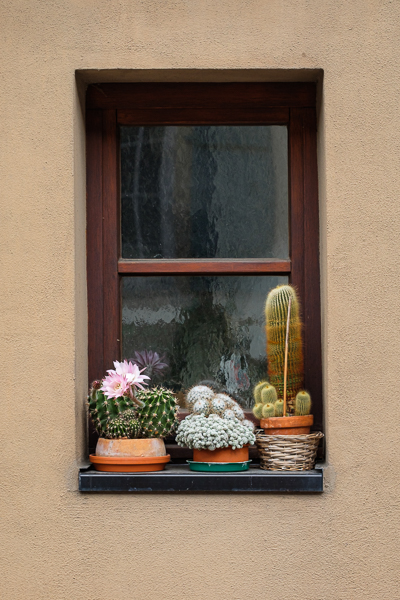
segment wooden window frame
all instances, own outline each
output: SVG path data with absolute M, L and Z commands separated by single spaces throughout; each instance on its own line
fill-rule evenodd
M 86 99 L 87 163 L 87 248 L 89 381 L 103 377 L 106 371 L 121 354 L 121 312 L 120 281 L 122 275 L 233 275 L 286 275 L 298 291 L 301 303 L 304 331 L 305 388 L 309 390 L 313 399 L 314 429 L 323 430 L 319 250 L 319 230 L 316 131 L 316 86 L 312 83 L 133 83 L 129 84 L 96 84 L 88 87 Z M 119 130 L 119 125 L 152 125 L 157 124 L 231 124 L 288 125 L 290 259 L 198 259 L 129 260 L 120 258 Z

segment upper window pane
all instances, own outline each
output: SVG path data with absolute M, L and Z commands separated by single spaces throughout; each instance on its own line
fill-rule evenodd
M 121 207 L 122 257 L 132 259 L 177 258 L 289 258 L 288 207 L 288 156 L 287 127 L 280 126 L 122 126 L 120 131 L 121 149 Z

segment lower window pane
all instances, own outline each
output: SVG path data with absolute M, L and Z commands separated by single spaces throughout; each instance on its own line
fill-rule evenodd
M 264 276 L 152 276 L 148 277 L 122 277 L 122 358 L 135 358 L 135 351 L 141 353 L 144 361 L 150 359 L 144 355 L 144 351 L 157 352 L 168 366 L 152 369 L 152 383 L 161 383 L 177 392 L 182 405 L 185 389 L 205 379 L 215 380 L 236 396 L 244 407 L 252 406 L 252 388 L 259 379 L 266 376 L 266 344 L 264 326 L 264 306 L 267 294 L 274 287 L 288 282 L 288 277 Z

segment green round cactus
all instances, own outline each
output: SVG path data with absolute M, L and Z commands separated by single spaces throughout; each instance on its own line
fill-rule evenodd
M 124 438 L 135 439 L 139 437 L 141 430 L 140 422 L 137 418 L 137 414 L 135 410 L 130 409 L 125 411 L 118 416 L 110 420 L 105 431 L 105 437 L 113 439 L 118 438 Z
M 175 396 L 170 390 L 158 386 L 153 388 L 142 390 L 136 394 L 138 398 L 144 403 L 144 406 L 138 410 L 138 417 L 141 427 L 141 433 L 142 437 L 166 437 L 174 432 L 178 425 L 178 421 L 177 417 L 179 408 Z
M 300 416 L 309 415 L 311 410 L 311 398 L 309 394 L 305 391 L 301 391 L 296 395 L 295 404 L 295 415 Z
M 273 403 L 267 403 L 262 405 L 262 416 L 263 418 L 267 418 L 274 417 L 275 415 L 275 407 Z
M 100 437 L 107 437 L 106 433 L 107 427 L 111 420 L 119 416 L 126 410 L 134 410 L 138 407 L 131 399 L 126 397 L 112 398 L 107 398 L 100 388 L 102 385 L 102 381 L 94 381 L 91 387 L 87 401 L 90 415 L 96 430 Z
M 263 405 L 260 403 L 254 405 L 252 411 L 254 415 L 257 419 L 261 419 L 262 417 L 262 411 Z
M 282 399 L 281 400 L 277 400 L 274 405 L 275 411 L 275 415 L 276 417 L 280 417 L 284 416 L 283 413 L 284 407 L 284 403 Z
M 269 384 L 266 384 L 261 391 L 261 403 L 264 404 L 274 404 L 277 400 L 277 393 L 275 387 Z

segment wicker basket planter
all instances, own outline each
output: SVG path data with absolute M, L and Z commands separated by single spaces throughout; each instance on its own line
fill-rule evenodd
M 256 435 L 256 442 L 260 457 L 260 469 L 279 471 L 295 471 L 310 470 L 314 468 L 317 449 L 320 440 L 324 434 L 320 432 L 313 433 L 306 435 L 268 435 L 258 432 Z

